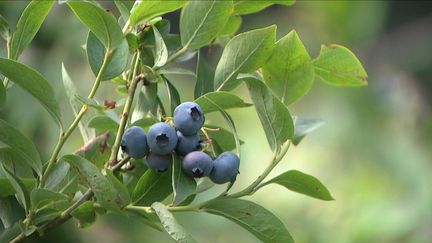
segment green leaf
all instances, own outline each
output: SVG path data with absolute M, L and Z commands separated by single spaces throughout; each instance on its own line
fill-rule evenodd
M 112 171 L 107 171 L 106 177 L 113 187 L 117 193 L 116 203 L 122 208 L 129 204 L 131 201 L 130 195 L 128 190 L 125 185 L 116 178 L 112 173 Z
M 175 205 L 177 205 L 181 203 L 191 195 L 195 193 L 196 189 L 196 182 L 194 178 L 186 174 L 182 168 L 182 163 L 181 159 L 177 156 L 176 155 L 172 155 L 173 159 L 172 180 L 172 184 L 174 196 L 173 203 Z
M 355 55 L 350 50 L 345 47 L 338 45 L 332 44 L 334 45 L 322 45 L 320 53 L 318 57 L 312 61 L 315 69 L 315 73 L 320 79 L 329 84 L 340 86 L 363 86 L 367 85 L 367 80 L 368 76 L 362 65 Z
M 294 145 L 298 145 L 303 138 L 309 133 L 312 132 L 323 125 L 324 121 L 320 119 L 315 119 L 302 117 L 294 116 L 293 118 L 295 130 L 294 137 L 293 136 L 292 142 Z
M 220 152 L 230 151 L 235 149 L 236 147 L 235 136 L 229 131 L 223 128 L 218 127 L 206 124 L 205 127 L 211 128 L 213 130 L 208 130 L 206 131 L 212 140 L 212 142 L 217 144 L 219 147 L 221 151 Z M 243 144 L 244 142 L 240 140 L 240 144 Z
M 208 44 L 223 30 L 233 10 L 232 0 L 224 1 L 211 0 L 209 1 L 190 1 L 182 10 L 180 18 L 180 26 L 181 42 L 184 48 L 191 50 L 195 50 Z
M 240 27 L 242 23 L 242 17 L 238 15 L 233 15 L 231 16 L 230 16 L 227 22 L 222 30 L 218 35 L 219 36 L 225 36 L 223 35 L 231 36 L 235 34 L 238 30 Z
M 38 209 L 50 203 L 60 201 L 66 200 L 66 201 L 70 199 L 66 196 L 66 195 L 48 190 L 40 188 L 35 188 L 37 189 L 32 190 L 30 196 L 31 202 L 31 206 L 33 210 Z
M 86 201 L 77 208 L 71 212 L 71 215 L 79 221 L 78 225 L 81 229 L 82 228 L 89 226 L 96 220 L 96 214 L 94 208 L 94 202 L 92 201 Z
M 118 128 L 119 124 L 115 121 L 109 117 L 104 115 L 98 115 L 100 116 L 93 117 L 90 121 L 88 125 L 89 127 L 101 130 L 102 131 L 109 131 L 116 132 Z
M 0 242 L 9 242 L 15 238 L 15 237 L 21 233 L 21 231 L 18 223 L 17 221 L 14 225 L 8 228 L 1 232 L 0 233 Z
M 79 156 L 73 155 L 65 155 L 60 159 L 69 163 L 71 166 L 76 168 L 92 190 L 97 200 L 101 206 L 107 209 L 117 211 L 119 208 L 116 202 L 117 195 L 114 189 L 111 185 L 107 178 L 102 175 L 97 167 L 93 164 L 87 160 Z
M 249 201 L 241 199 L 221 199 L 210 202 L 212 203 L 206 205 L 201 209 L 206 212 L 217 215 L 222 216 L 236 223 L 250 232 L 263 242 L 282 242 L 286 243 L 294 241 L 282 222 L 282 221 L 272 214 L 271 212 L 259 205 Z
M 42 175 L 42 163 L 38 152 L 35 146 L 28 138 L 23 135 L 16 129 L 9 124 L 4 121 L 0 119 L 0 141 L 10 147 L 12 151 L 23 157 L 28 164 L 35 170 L 38 175 Z
M 39 72 L 25 65 L 18 62 L 14 61 L 8 59 L 0 58 L 0 71 L 4 76 L 8 78 L 31 94 L 35 98 L 40 102 L 62 128 L 60 109 L 57 100 L 56 102 L 54 91 L 52 87 Z
M 6 101 L 6 89 L 3 84 L 4 83 L 0 83 L 0 110 L 3 107 Z
M 171 113 L 173 116 L 175 108 L 179 105 L 180 105 L 181 102 L 179 93 L 173 84 L 168 80 L 164 77 L 163 77 L 166 88 L 168 92 L 168 96 L 170 103 L 170 107 Z
M 242 15 L 249 14 L 261 11 L 261 10 L 270 6 L 273 4 L 279 4 L 289 6 L 293 4 L 294 4 L 295 0 L 289 0 L 269 1 L 263 0 L 257 1 L 239 0 L 235 0 L 234 5 L 234 14 Z
M 245 75 L 241 77 L 245 79 L 245 80 L 260 120 L 264 130 L 271 149 L 275 152 L 278 152 L 282 144 L 283 144 L 294 135 L 294 127 L 292 118 L 287 108 L 279 99 L 274 96 L 270 90 L 262 81 L 251 75 Z
M 224 49 L 221 57 L 216 68 L 214 83 L 215 90 L 230 90 L 234 88 L 240 83 L 235 81 L 238 73 L 247 73 L 252 72 L 263 66 L 272 53 L 274 46 L 275 46 L 276 26 L 272 25 L 273 26 L 241 33 L 230 40 Z
M 17 198 L 22 206 L 27 213 L 30 207 L 30 200 L 29 191 L 25 185 L 20 178 L 17 177 L 2 164 L 0 164 L 1 168 L 2 168 L 5 175 L 16 192 Z
M 17 60 L 20 55 L 23 51 L 30 43 L 40 28 L 45 18 L 48 14 L 52 7 L 55 2 L 54 0 L 48 0 L 46 1 L 39 0 L 35 1 L 31 1 L 27 7 L 26 7 L 18 21 L 16 29 L 12 37 L 10 51 L 10 59 Z
M 132 121 L 135 121 L 142 118 L 152 116 L 157 117 L 158 106 L 157 97 L 157 93 L 158 87 L 156 83 L 150 83 L 149 85 L 145 86 L 143 86 L 139 92 L 138 99 L 134 110 L 132 116 Z
M 88 27 L 103 44 L 106 48 L 112 50 L 116 48 L 122 44 L 124 37 L 121 29 L 116 19 L 112 14 L 97 6 L 89 2 L 85 2 L 69 1 L 67 3 L 72 10 L 77 16 L 81 21 L 84 24 Z
M 162 37 L 160 33 L 157 28 L 153 26 L 152 28 L 154 33 L 155 43 L 154 67 L 160 67 L 164 66 L 168 59 L 168 50 Z
M 16 192 L 14 188 L 14 187 L 9 180 L 10 179 L 0 177 L 0 198 L 4 198 L 15 194 Z M 28 178 L 20 178 L 20 179 L 27 191 L 30 191 L 35 187 L 36 183 L 36 179 Z
M 194 93 L 194 98 L 196 99 L 205 94 L 214 90 L 213 88 L 214 73 L 215 71 L 205 59 L 203 56 L 202 51 L 199 51 L 198 54 L 196 71 L 197 75 L 196 83 Z
M 165 75 L 184 75 L 189 76 L 196 77 L 196 74 L 193 72 L 187 69 L 182 68 L 178 67 L 169 67 L 167 68 L 161 69 L 157 71 L 158 74 Z
M 208 113 L 212 112 L 217 111 L 221 108 L 225 110 L 225 109 L 236 108 L 248 107 L 252 105 L 251 104 L 245 103 L 241 98 L 234 94 L 229 92 L 222 91 L 218 91 L 216 92 L 211 92 L 204 95 L 195 100 L 196 103 L 200 105 L 204 112 L 204 113 Z
M 163 228 L 159 221 L 159 218 L 155 214 L 151 212 L 147 212 L 143 210 L 135 210 L 128 207 L 126 207 L 125 210 L 127 211 L 128 215 L 128 217 L 132 217 L 137 219 L 138 220 L 142 223 L 151 227 L 157 230 L 162 232 L 163 230 Z
M 149 127 L 154 124 L 158 122 L 159 122 L 159 120 L 153 117 L 149 117 L 147 118 L 143 118 L 135 121 L 129 126 L 139 126 L 143 128 L 145 128 Z
M 91 98 L 84 97 L 80 95 L 75 95 L 76 100 L 80 102 L 81 102 L 82 105 L 86 105 L 90 107 L 94 108 L 101 111 L 105 109 L 105 107 L 104 106 L 99 104 L 99 102 L 94 99 L 89 99 Z
M 161 222 L 163 226 L 167 232 L 171 237 L 173 239 L 177 242 L 188 243 L 197 242 L 197 241 L 193 239 L 191 235 L 186 232 L 182 225 L 179 224 L 174 217 L 168 210 L 164 204 L 158 202 L 154 202 L 151 206 L 160 219 Z
M 45 185 L 44 186 L 46 189 L 53 190 L 66 178 L 70 168 L 69 164 L 63 161 L 58 161 L 54 166 L 51 173 L 48 174 Z
M 114 0 L 114 2 L 121 15 L 121 16 L 125 22 L 129 19 L 130 15 L 130 11 L 134 3 L 134 1 L 122 0 Z
M 132 199 L 133 205 L 142 205 L 146 206 L 150 205 L 154 202 L 163 200 L 172 193 L 172 181 L 171 170 L 166 171 L 161 173 L 154 170 L 149 169 L 141 177 L 133 191 L 132 195 Z
M 314 79 L 314 70 L 311 59 L 303 44 L 295 31 L 292 31 L 277 42 L 272 55 L 263 68 L 263 75 L 266 83 L 274 93 L 284 104 L 288 105 L 298 100 L 308 92 L 312 86 Z
M 44 209 L 39 209 L 34 215 L 32 219 L 33 223 L 37 225 L 50 221 L 56 218 L 61 215 L 62 211 L 51 208 L 42 208 Z
M 109 63 L 105 71 L 102 75 L 101 81 L 109 80 L 114 78 L 121 74 L 125 69 L 127 65 L 128 61 L 129 48 L 126 39 L 123 39 L 120 45 L 115 49 L 113 49 L 113 53 L 109 61 Z M 89 32 L 87 40 L 86 48 L 87 56 L 91 69 L 96 77 L 97 76 L 103 64 L 106 52 L 106 49 L 103 44 L 96 36 L 93 32 Z
M 11 33 L 9 25 L 6 19 L 0 14 L 0 37 L 1 37 L 5 40 L 9 40 Z
M 296 170 L 290 170 L 264 183 L 263 185 L 267 185 L 273 183 L 279 184 L 292 191 L 296 192 L 315 198 L 328 201 L 329 200 L 334 200 L 327 188 L 316 178 L 310 175 L 301 172 Z
M 178 9 L 185 5 L 187 2 L 186 0 L 178 1 L 165 1 L 162 5 L 160 1 L 144 0 L 132 10 L 130 18 L 130 23 L 132 27 L 146 20 L 150 20 L 150 19 Z

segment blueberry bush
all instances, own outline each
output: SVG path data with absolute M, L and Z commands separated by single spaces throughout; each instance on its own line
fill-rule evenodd
M 26 6 L 14 29 L 5 17 L 0 16 L 0 37 L 4 39 L 7 58 L 0 58 L 0 109 L 4 104 L 12 85 L 19 86 L 40 103 L 58 124 L 59 138 L 48 160 L 42 159 L 34 143 L 12 125 L 0 118 L 0 218 L 4 229 L 0 236 L 0 242 L 17 242 L 47 234 L 52 229 L 71 219 L 76 220 L 80 227 L 86 227 L 96 220 L 96 215 L 108 213 L 137 218 L 143 223 L 158 230 L 165 231 L 177 242 L 195 242 L 194 238 L 175 219 L 175 213 L 187 211 L 218 215 L 236 223 L 264 242 L 294 242 L 293 238 L 282 222 L 267 209 L 245 198 L 269 184 L 276 183 L 290 190 L 321 200 L 334 200 L 323 184 L 313 176 L 294 170 L 284 172 L 274 178 L 268 178 L 268 174 L 277 166 L 291 145 L 298 145 L 305 135 L 319 127 L 323 121 L 290 114 L 289 106 L 304 97 L 314 83 L 315 78 L 334 86 L 367 86 L 367 74 L 354 54 L 348 48 L 335 44 L 323 45 L 318 56 L 312 59 L 295 30 L 276 40 L 277 29 L 274 25 L 237 34 L 242 22 L 242 15 L 255 13 L 273 4 L 289 6 L 295 3 L 291 0 L 277 1 L 210 0 L 206 1 L 128 1 L 114 0 L 117 11 L 106 11 L 98 1 L 75 1 L 33 0 Z M 19 61 L 21 53 L 30 44 L 53 5 L 71 10 L 78 20 L 89 29 L 85 46 L 89 67 L 95 75 L 93 86 L 86 97 L 78 94 L 76 85 L 68 74 L 66 65 L 61 69 L 63 83 L 75 116 L 72 124 L 65 124 L 53 89 L 41 73 Z M 231 190 L 236 180 L 248 180 L 239 174 L 242 166 L 254 166 L 241 160 L 240 147 L 244 142 L 237 135 L 235 122 L 230 115 L 228 109 L 254 106 L 273 154 L 266 169 L 246 187 L 236 192 Z M 193 101 L 183 100 L 168 74 L 185 75 L 196 81 Z M 101 102 L 94 98 L 99 87 L 107 81 L 116 83 L 117 91 L 125 97 L 119 102 Z M 63 151 L 63 147 L 75 130 L 79 130 L 84 141 L 83 146 L 75 151 Z M 204 201 L 195 200 L 197 194 L 214 189 L 215 184 L 224 184 L 224 190 L 217 197 Z M 162 16 L 172 11 L 180 11 L 179 34 L 171 33 L 169 21 Z M 203 53 L 215 45 L 224 49 L 216 65 L 212 66 Z M 205 114 L 218 113 L 226 122 L 229 130 L 205 120 Z M 246 86 L 252 102 L 248 103 L 235 92 L 239 85 Z M 161 88 L 166 89 L 170 103 L 164 105 L 158 92 Z M 196 60 L 196 70 L 184 69 L 180 63 Z

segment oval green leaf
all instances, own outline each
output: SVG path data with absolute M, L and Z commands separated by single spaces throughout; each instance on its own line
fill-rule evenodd
M 98 129 L 102 131 L 109 131 L 116 132 L 118 128 L 119 124 L 111 118 L 107 116 L 103 115 L 99 115 L 92 118 L 89 123 L 88 126 L 92 128 Z
M 199 104 L 205 113 L 209 113 L 212 112 L 217 111 L 221 108 L 224 109 L 237 108 L 248 107 L 252 105 L 244 102 L 241 98 L 234 94 L 229 92 L 221 91 L 216 91 L 218 92 L 213 92 L 207 93 L 194 101 L 198 104 Z
M 182 168 L 182 162 L 180 158 L 176 155 L 172 155 L 173 159 L 172 172 L 172 184 L 174 196 L 173 205 L 177 205 L 181 203 L 191 195 L 195 193 L 196 189 L 196 182 L 194 178 L 186 174 Z
M 180 8 L 185 5 L 188 1 L 187 0 L 175 1 L 166 1 L 162 4 L 158 1 L 146 0 L 142 0 L 132 11 L 130 17 L 130 23 L 132 27 L 146 20 L 150 20 L 150 19 L 163 14 L 174 11 Z

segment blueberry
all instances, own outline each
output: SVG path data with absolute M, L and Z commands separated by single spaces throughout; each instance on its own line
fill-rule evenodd
M 150 128 L 147 137 L 147 141 L 149 148 L 150 146 L 151 151 L 157 154 L 162 155 L 171 153 L 175 149 L 178 140 L 177 135 L 175 129 L 170 125 L 162 122 L 154 124 Z
M 121 148 L 123 152 L 127 153 L 130 157 L 135 158 L 137 159 L 142 158 L 148 153 L 149 149 L 147 143 L 146 134 L 144 130 L 140 127 L 136 126 L 132 126 L 125 131 L 122 138 L 121 144 Z
M 152 152 L 151 151 L 147 157 L 147 163 L 149 167 L 159 172 L 162 172 L 167 171 L 172 162 L 172 156 L 171 154 L 163 155 L 159 155 L 155 153 Z
M 214 160 L 213 167 L 213 169 L 209 177 L 214 183 L 219 184 L 223 184 L 227 182 L 234 182 L 238 173 L 240 160 L 238 156 L 235 153 L 231 152 L 225 152 L 221 154 Z
M 213 166 L 213 161 L 211 157 L 205 153 L 201 151 L 193 151 L 185 156 L 182 163 L 183 168 L 186 173 L 194 177 L 200 178 L 201 177 L 208 176 L 212 170 Z
M 193 151 L 199 150 L 201 147 L 200 143 L 201 141 L 199 135 L 197 134 L 191 136 L 187 136 L 183 135 L 180 131 L 177 131 L 178 141 L 176 148 L 176 150 L 177 154 L 182 155 L 184 156 Z
M 201 107 L 197 104 L 193 102 L 184 102 L 175 108 L 174 115 L 174 123 L 177 129 L 187 136 L 191 136 L 195 134 L 200 130 L 204 123 L 205 119 L 203 111 Z

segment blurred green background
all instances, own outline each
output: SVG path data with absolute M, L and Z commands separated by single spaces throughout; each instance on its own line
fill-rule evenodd
M 428 2 L 340 1 L 298 1 L 293 7 L 272 6 L 259 13 L 245 16 L 240 32 L 273 24 L 278 24 L 278 38 L 293 29 L 297 31 L 312 57 L 317 57 L 321 44 L 335 43 L 347 46 L 357 54 L 369 73 L 369 86 L 362 88 L 340 88 L 328 86 L 317 80 L 308 95 L 290 108 L 293 114 L 325 119 L 326 125 L 307 137 L 298 147 L 292 147 L 284 160 L 271 175 L 277 175 L 289 169 L 296 169 L 316 176 L 327 186 L 336 200 L 328 203 L 296 194 L 276 185 L 265 187 L 249 199 L 262 204 L 282 220 L 297 242 L 430 242 L 432 238 L 432 113 L 432 4 Z M 72 113 L 61 82 L 61 63 L 63 62 L 84 95 L 88 92 L 94 77 L 87 63 L 83 45 L 86 41 L 87 29 L 76 19 L 65 5 L 56 5 L 29 48 L 24 52 L 20 60 L 40 71 L 52 84 L 60 101 L 65 122 L 72 122 Z M 154 230 L 136 221 L 112 215 L 99 216 L 96 224 L 81 230 L 71 221 L 42 238 L 40 242 L 108 242 L 172 242 L 168 235 Z M 0 112 L 0 117 L 15 125 L 35 142 L 45 161 L 56 143 L 58 129 L 44 109 L 19 87 L 14 86 L 8 90 L 7 105 Z M 241 172 L 233 191 L 248 185 L 264 169 L 271 154 L 254 108 L 230 110 L 238 128 L 240 137 L 245 141 L 242 150 Z M 177 213 L 178 220 L 201 242 L 259 242 L 256 238 L 235 224 L 217 216 L 189 213 Z M 26 5 L 25 1 L 0 1 L 0 13 L 14 26 Z M 194 80 L 175 77 L 169 77 L 182 94 L 182 101 L 192 100 Z M 105 82 L 96 96 L 100 99 L 120 99 L 113 83 Z M 70 152 L 81 146 L 82 141 L 77 131 L 62 152 Z M 172 32 L 178 31 L 178 12 L 165 16 L 172 21 Z M 219 193 L 224 187 L 216 187 L 198 198 L 203 199 Z M 215 46 L 209 56 L 217 62 L 221 49 Z M 243 86 L 236 91 L 246 100 L 250 100 Z M 209 116 L 210 123 L 223 124 L 218 116 Z M 103 2 L 105 7 L 114 11 L 113 3 Z M 194 71 L 194 59 L 186 66 Z M 0 43 L 1 51 L 4 56 L 4 43 Z

